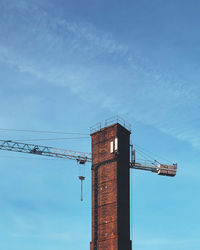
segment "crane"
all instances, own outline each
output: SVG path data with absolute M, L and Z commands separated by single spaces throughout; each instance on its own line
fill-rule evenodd
M 92 164 L 91 171 L 92 169 L 92 240 L 90 243 L 90 250 L 112 249 L 119 250 L 132 250 L 132 244 L 130 238 L 130 169 L 134 169 L 148 171 L 162 175 L 172 177 L 176 176 L 177 168 L 177 164 L 170 164 L 172 165 L 163 164 L 155 160 L 144 163 L 140 161 L 136 161 L 136 151 L 130 143 L 130 138 L 131 130 L 124 120 L 118 119 L 115 121 L 111 120 L 111 125 L 107 120 L 104 128 L 98 126 L 91 130 L 92 146 L 92 154 L 84 152 L 75 151 L 64 149 L 21 142 L 17 142 L 12 140 L 0 140 L 0 150 L 4 150 L 57 158 L 75 160 L 79 164 L 83 165 L 89 162 Z M 81 183 L 81 202 L 83 199 L 83 192 L 82 188 L 85 177 L 81 175 L 78 176 Z
M 75 151 L 64 149 L 46 146 L 31 144 L 9 140 L 0 140 L 0 150 L 3 150 L 17 152 L 26 153 L 44 156 L 59 158 L 66 159 L 75 160 L 80 164 L 84 164 L 87 162 L 92 162 L 92 158 L 90 153 Z M 162 175 L 174 177 L 176 175 L 177 169 L 177 164 L 170 165 L 162 164 L 158 163 L 156 160 L 150 164 L 149 165 L 145 165 L 136 161 L 136 150 L 133 150 L 133 145 L 130 145 L 131 149 L 131 155 L 130 168 L 139 170 L 150 171 L 159 175 Z M 78 178 L 82 181 L 84 180 L 84 179 L 83 175 Z
M 4 150 L 16 152 L 26 153 L 44 156 L 58 158 L 66 159 L 75 160 L 80 164 L 84 164 L 87 162 L 92 162 L 91 154 L 89 153 L 77 151 L 68 150 L 54 147 L 44 146 L 13 141 L 11 140 L 0 140 L 0 150 Z M 163 175 L 170 176 L 172 177 L 176 175 L 177 168 L 177 164 L 170 165 L 162 164 L 157 164 L 157 160 L 150 165 L 146 165 L 136 162 L 135 157 L 135 150 L 133 150 L 133 145 L 130 145 L 131 149 L 131 157 L 130 168 L 135 169 L 149 171 L 156 173 L 159 175 Z M 82 175 L 78 176 L 78 177 L 81 182 L 81 201 L 83 201 L 83 182 L 86 178 Z

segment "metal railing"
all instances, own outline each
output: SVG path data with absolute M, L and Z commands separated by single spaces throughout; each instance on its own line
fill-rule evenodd
M 124 119 L 117 115 L 118 116 L 115 116 L 105 120 L 105 127 L 115 123 L 118 123 L 123 126 L 128 130 L 131 131 L 131 124 L 124 120 Z
M 94 125 L 91 127 L 90 128 L 90 132 L 91 134 L 102 129 L 103 128 L 113 124 L 118 123 L 124 127 L 129 131 L 131 132 L 131 124 L 124 120 L 124 119 L 117 115 L 118 116 L 115 116 L 105 120 L 105 125 L 104 123 L 103 127 L 101 123 L 98 123 Z
M 94 125 L 90 127 L 90 134 L 91 134 L 99 130 L 101 130 L 102 126 L 100 122 L 98 123 L 97 123 Z

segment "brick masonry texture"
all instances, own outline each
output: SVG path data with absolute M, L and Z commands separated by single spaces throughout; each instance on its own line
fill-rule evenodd
M 131 250 L 130 231 L 130 184 L 129 163 L 130 149 L 129 145 L 130 136 L 130 132 L 119 124 L 117 123 L 102 129 L 96 132 L 91 135 L 92 139 L 92 241 L 90 244 L 90 250 Z M 117 137 L 118 142 L 117 149 L 111 154 L 110 147 L 110 142 L 114 143 Z

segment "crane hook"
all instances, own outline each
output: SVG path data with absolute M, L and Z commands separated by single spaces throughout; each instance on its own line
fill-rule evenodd
M 85 177 L 83 176 L 79 176 L 79 178 L 81 182 L 81 201 L 83 201 L 83 182 L 85 179 Z

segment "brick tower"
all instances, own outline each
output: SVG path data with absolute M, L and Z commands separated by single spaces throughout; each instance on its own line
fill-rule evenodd
M 132 249 L 130 237 L 130 173 L 129 167 L 130 157 L 130 130 L 126 126 L 122 126 L 118 121 L 116 123 L 91 133 L 92 141 L 92 241 L 90 244 L 90 250 L 130 250 Z

